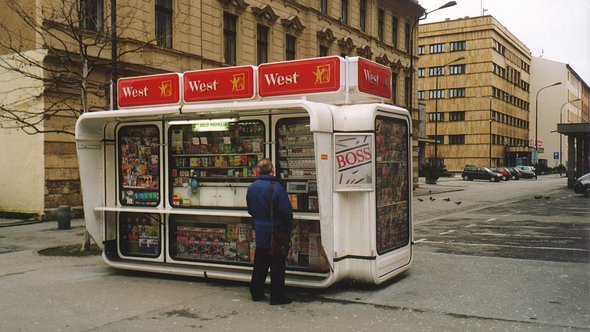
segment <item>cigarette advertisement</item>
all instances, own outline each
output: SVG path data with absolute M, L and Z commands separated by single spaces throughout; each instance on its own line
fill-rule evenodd
M 335 156 L 334 160 L 335 164 L 335 191 L 369 191 L 374 189 L 374 176 L 373 172 L 374 168 L 373 147 L 373 134 L 356 134 L 335 133 L 334 145 Z

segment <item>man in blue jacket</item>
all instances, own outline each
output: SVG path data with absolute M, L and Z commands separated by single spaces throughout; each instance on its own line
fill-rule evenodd
M 274 175 L 274 168 L 270 159 L 264 158 L 258 164 L 260 177 L 249 186 L 246 197 L 249 215 L 253 216 L 256 239 L 256 246 L 253 270 L 250 287 L 250 291 L 253 301 L 261 301 L 265 299 L 264 286 L 268 273 L 269 267 L 271 272 L 271 282 L 270 305 L 278 305 L 291 303 L 291 299 L 284 296 L 286 257 L 273 255 L 270 254 L 271 225 L 270 217 L 271 213 L 271 204 L 273 204 L 274 222 L 274 227 L 291 231 L 293 220 L 293 214 L 290 201 L 285 190 Z

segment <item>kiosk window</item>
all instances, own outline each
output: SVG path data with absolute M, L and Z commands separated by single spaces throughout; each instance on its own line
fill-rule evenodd
M 309 128 L 309 118 L 291 118 L 289 119 L 282 119 L 278 121 L 276 130 L 277 134 L 277 175 L 285 185 L 294 211 L 302 211 L 319 212 L 319 207 L 317 193 L 317 186 L 313 135 Z
M 125 126 L 120 129 L 118 133 L 118 149 L 120 197 L 120 201 L 122 205 L 128 205 L 155 206 L 159 204 L 160 198 L 160 135 L 158 127 L 154 125 L 141 125 L 139 126 Z
M 409 167 L 408 144 L 408 126 L 406 121 L 378 116 L 375 125 L 376 130 L 375 137 L 376 178 L 380 179 L 376 183 L 377 218 L 376 222 L 377 250 L 379 254 L 407 245 L 409 240 L 409 180 L 408 171 Z
M 256 167 L 258 162 L 264 155 L 264 124 L 260 121 L 240 121 L 212 120 L 210 121 L 196 121 L 180 125 L 172 125 L 169 129 L 169 155 L 170 202 L 173 207 L 199 207 L 206 206 L 245 207 L 246 202 L 245 197 L 248 185 L 258 176 Z
M 125 256 L 144 257 L 149 257 L 154 258 L 159 256 L 161 252 L 161 226 L 160 215 L 156 214 L 132 213 L 121 213 L 119 216 L 119 240 L 118 244 L 120 253 Z

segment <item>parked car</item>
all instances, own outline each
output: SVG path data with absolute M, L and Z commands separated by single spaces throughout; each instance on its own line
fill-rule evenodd
M 518 180 L 522 177 L 521 172 L 518 168 L 512 167 L 511 167 L 506 168 L 510 171 L 512 179 L 517 180 Z
M 502 174 L 494 172 L 489 169 L 485 167 L 473 166 L 466 166 L 462 172 L 462 176 L 463 180 L 467 181 L 471 181 L 475 179 L 480 179 L 498 182 L 502 179 Z
M 521 178 L 532 178 L 537 179 L 537 175 L 535 171 L 535 168 L 531 166 L 516 166 L 516 168 L 520 170 L 521 174 Z
M 502 180 L 507 181 L 511 179 L 511 173 L 507 168 L 503 167 L 494 167 L 496 168 L 491 168 L 491 171 L 502 174 Z
M 590 173 L 587 173 L 577 179 L 574 185 L 574 191 L 577 193 L 581 193 L 585 195 L 583 196 L 590 197 Z

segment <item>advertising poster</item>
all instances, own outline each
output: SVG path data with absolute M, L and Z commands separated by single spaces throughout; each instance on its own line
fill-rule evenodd
M 358 190 L 373 190 L 373 186 L 374 176 L 373 172 L 374 168 L 373 147 L 373 134 L 340 134 L 336 133 L 334 141 L 335 160 L 335 183 L 337 191 Z

